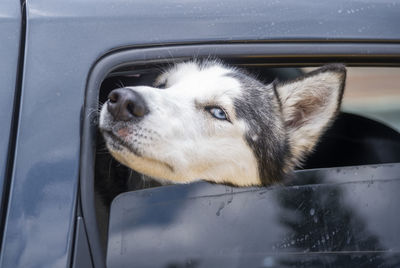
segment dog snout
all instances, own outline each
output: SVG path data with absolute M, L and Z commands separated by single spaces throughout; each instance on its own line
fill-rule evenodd
M 137 92 L 131 89 L 127 88 L 120 88 L 118 89 L 112 90 L 108 96 L 107 108 L 115 120 L 122 121 L 128 121 L 136 118 L 140 118 L 145 116 L 148 112 L 148 107 L 147 109 L 146 103 L 142 96 Z

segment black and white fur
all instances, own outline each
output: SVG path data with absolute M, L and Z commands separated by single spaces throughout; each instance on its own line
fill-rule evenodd
M 282 83 L 276 82 L 266 85 L 242 71 L 218 61 L 191 61 L 177 64 L 168 69 L 155 80 L 154 87 L 142 86 L 123 88 L 135 93 L 134 101 L 119 104 L 115 94 L 103 105 L 100 116 L 100 128 L 110 152 L 119 161 L 132 169 L 161 181 L 172 183 L 187 183 L 199 180 L 242 186 L 268 185 L 279 181 L 301 163 L 313 149 L 321 136 L 335 118 L 339 110 L 345 83 L 346 71 L 343 65 L 335 64 L 327 65 L 292 81 Z M 132 110 L 139 109 L 138 113 Z

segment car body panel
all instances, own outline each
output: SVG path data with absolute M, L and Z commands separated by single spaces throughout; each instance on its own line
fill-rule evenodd
M 1 125 L 0 138 L 0 193 L 3 193 L 3 189 L 7 173 L 7 163 L 9 155 L 10 131 L 11 131 L 14 99 L 14 96 L 16 88 L 18 65 L 18 59 L 20 42 L 21 16 L 20 6 L 19 2 L 12 0 L 0 1 L 0 75 L 0 121 Z M 0 210 L 1 215 L 3 215 L 4 211 Z
M 398 23 L 399 5 L 394 2 L 375 1 L 366 3 L 355 1 L 328 1 L 321 3 L 290 1 L 251 1 L 244 4 L 240 1 L 193 1 L 181 3 L 172 0 L 164 1 L 129 1 L 125 0 L 109 1 L 69 1 L 27 0 L 26 5 L 26 41 L 20 115 L 15 154 L 15 161 L 4 233 L 1 260 L 2 267 L 66 267 L 70 265 L 73 246 L 79 173 L 82 112 L 88 75 L 95 62 L 105 54 L 117 49 L 177 43 L 240 42 L 254 42 L 315 40 L 319 41 L 340 40 L 348 42 L 366 40 L 380 42 L 394 42 L 400 40 L 400 30 Z

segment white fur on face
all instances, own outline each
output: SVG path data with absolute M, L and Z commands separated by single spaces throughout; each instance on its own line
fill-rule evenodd
M 239 186 L 260 185 L 257 162 L 253 153 L 244 139 L 246 128 L 246 123 L 236 118 L 234 106 L 234 99 L 241 96 L 241 85 L 235 78 L 226 76 L 231 70 L 218 64 L 202 67 L 192 62 L 177 65 L 157 79 L 156 84 L 165 84 L 167 89 L 160 89 L 149 87 L 136 87 L 130 88 L 141 94 L 145 100 L 150 112 L 140 122 L 115 122 L 104 104 L 100 118 L 100 129 L 111 132 L 131 148 L 129 149 L 104 134 L 109 150 L 115 158 L 124 164 L 137 171 L 152 177 L 177 183 L 186 183 L 202 179 L 219 183 L 228 182 Z M 217 106 L 222 108 L 228 115 L 230 121 L 216 119 L 204 108 Z

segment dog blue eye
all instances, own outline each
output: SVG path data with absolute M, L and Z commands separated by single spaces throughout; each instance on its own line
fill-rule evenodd
M 221 108 L 217 107 L 209 107 L 205 108 L 210 112 L 211 115 L 217 119 L 222 120 L 227 120 L 229 121 L 226 114 Z

